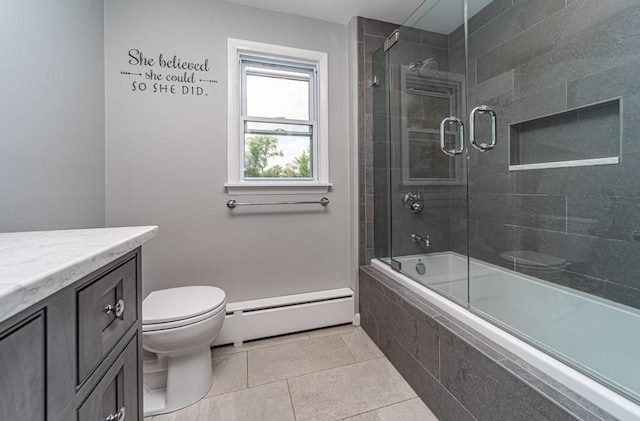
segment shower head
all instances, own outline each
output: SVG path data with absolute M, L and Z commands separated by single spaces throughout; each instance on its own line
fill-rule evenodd
M 422 61 L 411 63 L 408 67 L 410 71 L 417 72 L 419 76 L 428 77 L 433 75 L 433 73 L 439 70 L 439 61 L 434 58 L 428 58 Z

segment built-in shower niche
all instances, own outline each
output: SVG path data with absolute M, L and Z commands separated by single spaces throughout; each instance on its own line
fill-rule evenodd
M 620 159 L 622 128 L 622 105 L 620 99 L 613 100 L 526 121 L 510 124 L 510 170 L 521 170 L 613 164 L 618 164 Z

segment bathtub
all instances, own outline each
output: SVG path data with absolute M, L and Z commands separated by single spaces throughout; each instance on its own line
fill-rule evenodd
M 617 388 L 631 396 L 640 396 L 640 310 L 635 309 L 544 281 L 497 266 L 473 259 L 468 262 L 466 256 L 451 252 L 394 258 L 411 278 L 396 271 L 379 259 L 371 262 L 373 266 L 426 299 L 445 313 L 474 329 L 621 420 L 640 420 L 640 406 L 618 393 L 581 373 L 588 367 L 612 380 Z M 539 349 L 554 349 L 575 369 Z M 527 339 L 529 343 L 508 332 L 507 329 Z M 470 283 L 467 282 L 467 264 L 470 271 Z M 423 276 L 419 273 L 421 268 L 425 269 Z

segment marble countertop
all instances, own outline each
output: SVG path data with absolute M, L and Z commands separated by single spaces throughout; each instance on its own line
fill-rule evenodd
M 142 227 L 125 227 L 71 230 L 0 233 L 0 322 L 12 316 L 58 291 L 150 240 L 157 235 L 158 226 L 144 226 Z

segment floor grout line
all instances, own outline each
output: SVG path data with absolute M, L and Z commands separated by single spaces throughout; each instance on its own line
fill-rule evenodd
M 388 359 L 384 355 L 383 356 L 374 358 L 368 360 L 360 361 L 356 361 L 347 364 L 334 367 L 311 372 L 294 376 L 268 382 L 256 385 L 250 386 L 247 388 L 249 389 L 279 382 L 285 380 L 287 381 L 293 379 L 298 379 L 298 378 L 314 374 L 318 374 L 324 372 L 352 366 L 359 364 L 371 362 L 377 360 L 384 359 Z
M 288 391 L 291 404 L 292 410 L 294 417 L 294 421 L 297 421 L 297 417 L 294 404 L 293 403 L 292 395 L 291 392 L 290 385 L 287 378 L 286 382 L 287 382 Z
M 406 399 L 401 400 L 396 402 L 380 406 L 367 411 L 351 415 L 345 418 L 343 418 L 337 421 L 344 421 L 350 418 L 377 411 L 381 409 L 396 405 L 416 399 L 420 399 L 417 395 L 416 396 Z
M 358 361 L 357 359 L 347 344 L 344 340 L 344 339 L 341 334 L 338 334 L 338 335 L 341 341 L 349 353 L 356 362 Z

